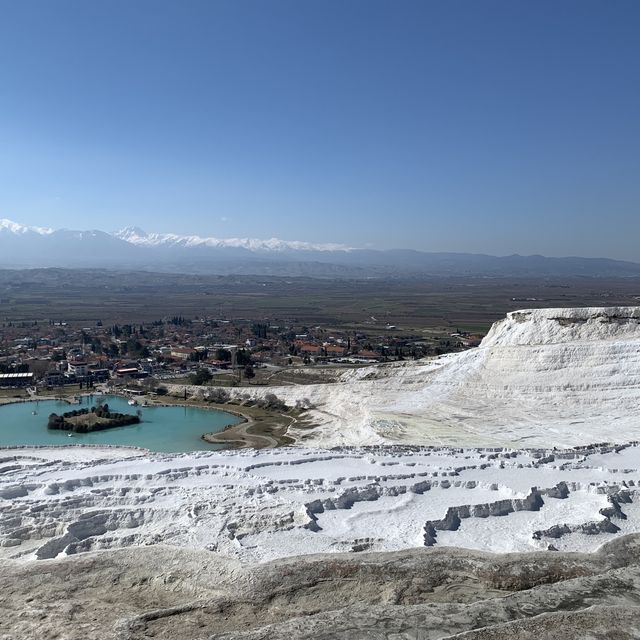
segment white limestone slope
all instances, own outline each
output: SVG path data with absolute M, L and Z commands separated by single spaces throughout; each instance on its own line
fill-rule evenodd
M 81 446 L 83 460 L 66 455 L 70 449 L 17 449 L 0 452 L 0 559 L 40 560 L 104 549 L 161 544 L 215 552 L 244 561 L 259 561 L 312 553 L 396 550 L 415 547 L 454 546 L 495 551 L 564 550 L 593 550 L 617 536 L 640 531 L 639 489 L 640 447 L 633 445 L 558 451 L 427 449 L 394 446 L 326 450 L 298 448 L 139 456 L 139 452 L 109 450 Z
M 432 424 L 458 432 L 462 440 L 489 440 L 520 446 L 572 446 L 595 442 L 635 439 L 640 436 L 640 308 L 609 308 L 605 309 L 550 309 L 509 313 L 506 319 L 495 324 L 479 348 L 454 358 L 411 398 L 405 397 L 392 404 L 387 410 L 415 413 L 423 422 L 406 431 L 420 438 L 420 432 Z
M 45 559 L 97 550 L 159 543 L 212 551 L 242 560 L 259 561 L 300 554 L 449 545 L 496 551 L 521 551 L 538 549 L 593 550 L 620 534 L 640 532 L 640 308 L 538 310 L 514 312 L 493 327 L 479 348 L 429 361 L 364 368 L 347 372 L 338 384 L 281 387 L 274 392 L 291 403 L 308 397 L 317 407 L 310 414 L 316 426 L 294 425 L 298 448 L 162 455 L 129 450 L 80 448 L 6 450 L 0 456 L 0 558 Z M 348 443 L 389 445 L 369 448 L 343 446 L 330 450 L 300 446 L 311 442 L 322 446 Z M 398 446 L 393 442 L 454 445 L 432 449 Z M 252 390 L 255 396 L 275 391 L 270 387 Z M 617 445 L 571 447 L 607 441 Z
M 640 439 L 640 307 L 619 308 L 547 309 L 517 311 L 495 324 L 478 348 L 426 361 L 377 366 L 346 372 L 339 384 L 268 389 L 291 402 L 307 397 L 317 406 L 312 418 L 318 425 L 314 430 L 292 429 L 300 444 L 322 446 L 340 444 L 376 444 L 386 442 L 467 446 L 574 446 L 603 441 L 615 442 Z

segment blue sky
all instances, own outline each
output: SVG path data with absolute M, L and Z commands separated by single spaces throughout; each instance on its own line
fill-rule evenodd
M 640 3 L 635 0 L 441 0 L 338 0 L 174 0 L 0 0 L 0 215 L 27 224 L 113 230 L 132 223 L 151 231 L 329 241 L 380 248 L 403 247 L 427 250 L 621 257 L 640 261 Z

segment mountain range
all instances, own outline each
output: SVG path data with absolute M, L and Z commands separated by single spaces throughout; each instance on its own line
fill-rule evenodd
M 498 257 L 484 254 L 362 249 L 336 243 L 316 243 L 270 239 L 236 238 L 224 239 L 191 235 L 148 233 L 137 227 L 132 226 L 113 233 L 97 230 L 84 231 L 25 226 L 7 219 L 0 219 L 0 268 L 68 267 L 142 269 L 188 273 L 288 276 L 345 277 L 361 278 L 399 276 L 551 276 L 640 277 L 640 263 L 601 258 L 528 256 L 514 255 Z

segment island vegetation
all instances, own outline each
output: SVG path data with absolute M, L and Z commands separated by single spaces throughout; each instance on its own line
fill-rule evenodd
M 141 423 L 140 415 L 134 415 L 111 412 L 108 405 L 104 404 L 96 407 L 78 409 L 59 415 L 55 413 L 50 414 L 48 420 L 48 429 L 71 431 L 75 433 L 86 433 Z

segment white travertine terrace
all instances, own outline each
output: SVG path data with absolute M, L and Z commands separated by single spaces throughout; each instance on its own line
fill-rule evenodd
M 46 448 L 8 450 L 0 465 L 0 558 L 44 559 L 96 550 L 162 543 L 215 552 L 249 562 L 310 553 L 395 550 L 415 547 L 454 546 L 493 551 L 567 550 L 593 550 L 618 535 L 640 531 L 640 509 L 637 498 L 640 463 L 640 447 L 633 445 L 557 451 L 431 449 L 394 446 L 326 450 L 293 448 L 255 451 L 140 456 L 123 448 L 120 459 L 98 448 L 83 447 L 84 461 L 78 462 L 78 449 L 60 450 L 57 462 Z
M 316 429 L 291 429 L 301 446 L 330 446 L 393 443 L 463 446 L 564 447 L 604 441 L 616 442 L 640 439 L 640 307 L 616 308 L 548 309 L 515 311 L 494 326 L 478 348 L 430 360 L 366 367 L 345 373 L 338 384 L 301 385 L 251 390 L 254 396 L 274 393 L 292 404 L 307 397 L 317 408 L 312 413 Z
M 377 551 L 444 545 L 494 551 L 524 551 L 548 549 L 592 551 L 621 534 L 640 532 L 640 511 L 637 492 L 640 479 L 639 415 L 640 411 L 640 308 L 605 309 L 557 309 L 514 312 L 493 327 L 479 348 L 429 361 L 363 368 L 346 373 L 338 384 L 280 387 L 274 392 L 289 402 L 308 397 L 316 408 L 309 413 L 318 426 L 294 428 L 298 446 L 286 449 L 169 455 L 87 447 L 13 449 L 0 452 L 0 558 L 47 559 L 95 550 L 161 543 L 209 551 L 251 562 L 302 554 L 368 550 Z

